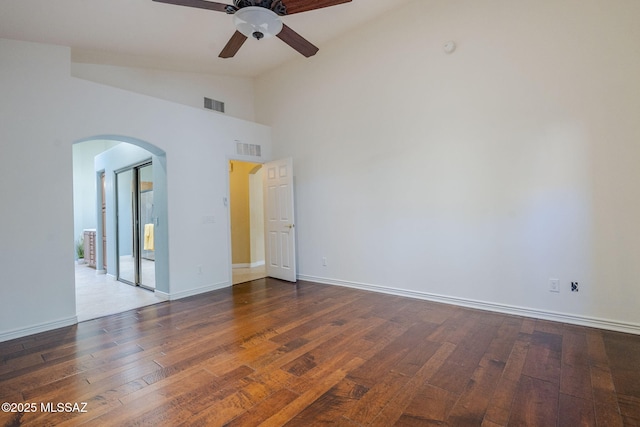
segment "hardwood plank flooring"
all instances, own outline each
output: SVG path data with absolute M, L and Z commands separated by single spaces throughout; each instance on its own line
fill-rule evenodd
M 0 344 L 0 402 L 14 403 L 14 411 L 0 411 L 0 426 L 148 425 L 153 426 L 301 426 L 328 424 L 344 426 L 410 426 L 414 425 L 485 426 L 640 426 L 640 336 L 512 316 L 339 287 L 302 282 L 295 285 L 271 279 L 260 279 L 206 294 L 145 307 L 6 342 Z M 57 403 L 79 403 L 71 412 Z

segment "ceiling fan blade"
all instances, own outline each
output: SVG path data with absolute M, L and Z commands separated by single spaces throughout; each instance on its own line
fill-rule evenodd
M 234 56 L 238 51 L 247 39 L 248 38 L 238 31 L 236 31 L 222 50 L 219 55 L 220 58 L 230 58 Z
M 353 0 L 286 0 L 282 2 L 285 6 L 287 11 L 287 15 L 328 7 L 350 2 Z
M 279 38 L 291 47 L 306 57 L 309 57 L 315 55 L 319 49 L 297 33 L 285 24 L 284 24 L 281 32 L 277 34 L 278 39 Z
M 179 5 L 198 8 L 205 9 L 222 12 L 226 12 L 227 4 L 202 0 L 153 0 L 153 1 L 175 5 Z

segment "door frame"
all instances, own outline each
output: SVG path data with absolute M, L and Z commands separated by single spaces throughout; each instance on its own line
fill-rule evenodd
M 248 158 L 237 156 L 228 155 L 225 159 L 225 194 L 222 198 L 223 205 L 226 210 L 227 220 L 227 237 L 228 259 L 228 269 L 229 285 L 233 287 L 233 270 L 232 249 L 230 199 L 230 189 L 229 162 L 234 161 L 261 164 L 263 168 L 263 209 L 266 209 L 267 198 L 264 192 L 264 185 L 267 176 L 264 173 L 266 164 L 275 160 L 267 161 L 263 159 Z M 295 276 L 297 281 L 297 234 L 294 229 L 294 246 L 295 250 L 293 258 Z M 267 233 L 267 218 L 265 213 L 264 217 L 265 227 L 264 226 L 265 237 L 264 241 L 265 247 L 265 268 L 267 268 Z M 294 212 L 294 227 L 295 225 L 295 210 Z M 270 277 L 267 270 L 267 277 Z M 280 160 L 284 159 L 276 159 L 275 161 Z
M 229 156 L 226 160 L 225 173 L 226 184 L 225 188 L 226 192 L 222 201 L 226 211 L 228 228 L 227 226 L 228 248 L 229 282 L 232 287 L 233 285 L 233 242 L 231 226 L 231 196 L 230 187 L 231 183 L 230 178 L 230 162 L 238 162 L 249 163 L 259 165 L 263 168 L 265 163 L 263 159 L 253 159 L 234 157 Z M 263 184 L 261 181 L 260 186 L 260 191 L 263 191 Z M 263 203 L 263 210 L 264 208 L 264 201 Z M 266 243 L 263 243 L 266 247 Z

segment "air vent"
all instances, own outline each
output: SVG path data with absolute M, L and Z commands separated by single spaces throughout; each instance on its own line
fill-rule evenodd
M 225 112 L 224 103 L 224 102 L 205 97 L 204 98 L 204 108 L 212 110 L 223 113 Z
M 261 157 L 261 146 L 256 144 L 249 144 L 236 141 L 236 154 L 244 156 Z

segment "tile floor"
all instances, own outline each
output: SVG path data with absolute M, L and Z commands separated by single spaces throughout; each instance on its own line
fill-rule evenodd
M 111 276 L 103 274 L 97 274 L 95 269 L 89 267 L 85 264 L 76 265 L 75 269 L 76 285 L 76 308 L 78 321 L 84 321 L 157 303 L 164 301 L 151 291 L 125 284 L 116 280 Z
M 76 265 L 75 269 L 76 285 L 76 308 L 78 321 L 85 321 L 137 308 L 162 302 L 163 300 L 155 295 L 154 292 L 120 282 L 111 276 L 103 274 L 97 274 L 95 269 L 89 267 L 85 264 Z M 266 270 L 265 265 L 253 268 L 233 268 L 233 285 L 266 277 Z

